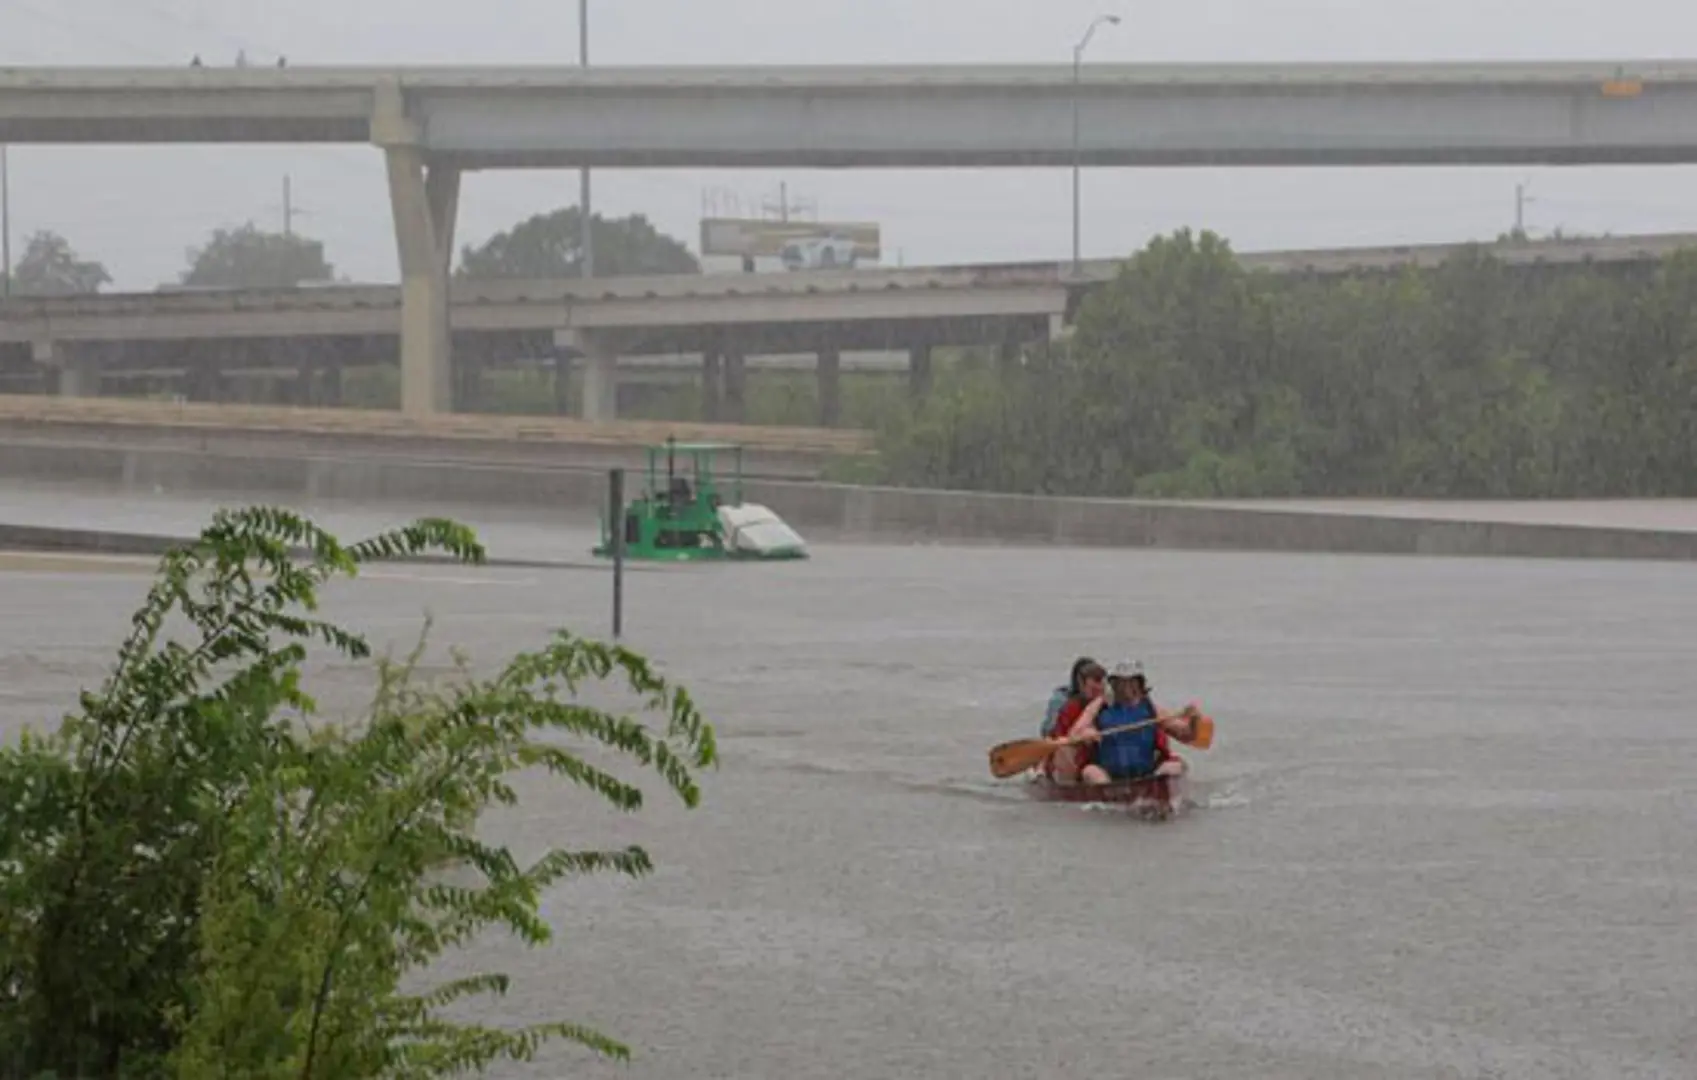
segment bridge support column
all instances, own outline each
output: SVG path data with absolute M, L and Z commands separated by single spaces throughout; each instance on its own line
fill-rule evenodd
M 1009 375 L 1017 371 L 1021 365 L 1022 357 L 1022 347 L 1018 341 L 1010 337 L 999 342 L 997 348 L 997 362 L 999 374 Z
M 834 347 L 820 349 L 817 355 L 817 368 L 821 427 L 837 427 L 841 422 L 841 374 L 840 351 Z
M 573 330 L 557 330 L 554 335 L 558 369 L 562 376 L 567 369 L 566 358 L 574 355 L 582 357 L 582 392 L 580 418 L 590 421 L 609 421 L 617 418 L 617 395 L 618 387 L 617 352 L 612 343 L 588 332 Z M 563 394 L 557 382 L 557 395 Z M 559 403 L 565 404 L 562 395 Z
M 726 422 L 741 423 L 746 419 L 746 391 L 747 371 L 746 356 L 741 350 L 727 350 L 723 356 L 723 399 L 722 416 Z
M 80 398 L 101 396 L 103 373 L 99 358 L 91 354 L 87 346 L 80 348 L 50 341 L 34 341 L 32 345 L 32 357 L 35 363 L 42 367 L 47 376 L 47 389 L 58 396 Z
M 582 418 L 589 421 L 610 421 L 617 418 L 617 397 L 618 387 L 617 354 L 603 347 L 589 349 L 584 356 L 582 403 Z
M 710 349 L 703 353 L 702 388 L 702 419 L 707 422 L 717 422 L 720 418 L 723 389 L 723 358 L 719 353 Z
M 425 416 L 452 411 L 452 348 L 449 311 L 449 269 L 460 184 L 459 170 L 425 166 L 421 152 L 412 147 L 392 147 L 385 149 L 402 281 L 401 374 L 401 408 L 405 415 Z
M 930 391 L 933 379 L 932 348 L 928 343 L 910 348 L 909 352 L 910 366 L 910 393 L 916 398 L 924 396 Z
M 426 163 L 417 123 L 408 115 L 404 95 L 397 81 L 378 86 L 371 125 L 373 143 L 384 149 L 402 281 L 401 374 L 401 408 L 404 415 L 423 416 L 447 412 L 452 408 L 451 349 L 449 305 L 449 270 L 460 189 L 460 170 Z
M 556 351 L 554 367 L 554 410 L 556 415 L 568 415 L 572 412 L 571 401 L 571 376 L 572 362 L 569 357 L 561 355 Z
M 333 360 L 324 368 L 322 383 L 319 394 L 314 404 L 326 407 L 340 407 L 342 403 L 342 391 L 344 366 L 341 360 Z

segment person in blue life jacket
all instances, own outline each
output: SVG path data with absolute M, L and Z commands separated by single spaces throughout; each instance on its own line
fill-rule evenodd
M 1045 717 L 1040 726 L 1040 733 L 1042 738 L 1053 738 L 1058 717 L 1070 700 L 1084 696 L 1083 674 L 1087 669 L 1098 666 L 1091 657 L 1079 657 L 1073 665 L 1070 672 L 1068 684 L 1054 689 L 1048 704 Z
M 1150 697 L 1148 679 L 1140 662 L 1126 661 L 1119 664 L 1108 674 L 1108 703 L 1072 733 L 1074 738 L 1095 743 L 1094 763 L 1111 780 L 1124 780 L 1153 775 L 1169 776 L 1182 775 L 1186 768 L 1184 761 L 1171 750 L 1167 730 L 1170 721 L 1182 721 L 1176 717 L 1163 717 Z M 1142 724 L 1134 730 L 1112 733 L 1113 729 Z

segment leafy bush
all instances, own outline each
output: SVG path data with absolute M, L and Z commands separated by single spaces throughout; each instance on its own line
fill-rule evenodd
M 218 514 L 196 543 L 168 555 L 106 682 L 50 735 L 30 733 L 0 753 L 0 1062 L 5 1077 L 425 1077 L 477 1070 L 499 1059 L 528 1059 L 547 1041 L 566 1040 L 618 1059 L 630 1051 L 605 1035 L 567 1022 L 510 1030 L 445 1019 L 447 1007 L 472 995 L 504 993 L 508 979 L 488 973 L 406 993 L 435 960 L 488 929 L 504 929 L 535 946 L 550 940 L 538 907 L 544 891 L 565 876 L 609 871 L 638 876 L 651 867 L 643 850 L 551 851 L 530 865 L 475 834 L 483 810 L 517 801 L 512 776 L 539 767 L 628 811 L 641 807 L 642 790 L 567 748 L 563 734 L 651 767 L 687 806 L 700 799 L 691 771 L 715 762 L 714 735 L 683 688 L 672 686 L 641 656 L 561 632 L 541 650 L 512 658 L 493 678 L 462 677 L 440 688 L 416 685 L 413 662 L 382 663 L 375 703 L 357 726 L 320 722 L 301 675 L 312 642 L 352 660 L 371 655 L 365 639 L 315 616 L 321 586 L 370 562 L 437 550 L 476 563 L 485 553 L 468 528 L 434 518 L 348 546 L 289 512 L 258 508 Z M 663 730 L 580 703 L 573 693 L 588 681 L 614 679 L 667 719 Z M 165 634 L 173 618 L 191 630 L 185 643 Z

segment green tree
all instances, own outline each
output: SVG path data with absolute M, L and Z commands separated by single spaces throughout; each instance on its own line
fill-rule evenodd
M 886 482 L 1025 492 L 1183 497 L 1291 495 L 1469 497 L 1684 495 L 1697 491 L 1697 328 L 1690 298 L 1697 293 L 1697 252 L 1683 252 L 1652 266 L 1510 267 L 1484 245 L 1463 250 L 1436 268 L 1318 277 L 1247 273 L 1217 236 L 1182 231 L 1154 241 L 1082 303 L 1071 339 L 1025 366 L 992 379 L 980 372 L 941 372 L 934 394 L 881 425 L 879 478 Z
M 481 247 L 464 246 L 457 275 L 466 278 L 522 278 L 539 279 L 578 276 L 581 272 L 581 239 L 580 212 L 575 206 L 535 216 L 491 237 Z M 629 276 L 698 273 L 701 265 L 683 243 L 657 230 L 644 215 L 609 220 L 594 214 L 591 219 L 596 276 Z
M 323 243 L 291 233 L 266 232 L 250 222 L 237 228 L 217 228 L 204 245 L 187 252 L 189 266 L 180 276 L 181 284 L 190 286 L 253 289 L 292 288 L 302 283 L 333 280 L 334 268 L 325 258 Z
M 380 687 L 370 713 L 354 726 L 319 721 L 301 671 L 313 642 L 347 659 L 370 655 L 364 638 L 315 617 L 320 587 L 372 561 L 436 550 L 477 562 L 484 552 L 465 527 L 433 519 L 347 546 L 292 513 L 257 508 L 218 514 L 196 543 L 168 555 L 106 682 L 50 735 L 28 733 L 0 758 L 0 1047 L 0 1076 L 418 1078 L 480 1069 L 499 1058 L 528 1059 L 548 1040 L 571 1040 L 601 1054 L 625 1058 L 629 1050 L 598 1032 L 566 1022 L 510 1030 L 448 1020 L 442 1010 L 468 996 L 506 991 L 506 977 L 490 973 L 411 990 L 433 961 L 493 926 L 540 945 L 551 932 L 538 911 L 542 890 L 565 875 L 610 871 L 636 875 L 651 867 L 643 850 L 551 851 L 529 865 L 476 832 L 484 808 L 515 802 L 514 773 L 540 768 L 630 811 L 642 805 L 641 789 L 571 750 L 572 739 L 615 751 L 653 769 L 688 806 L 700 798 L 690 770 L 715 761 L 713 734 L 683 689 L 669 685 L 641 656 L 562 633 L 542 650 L 514 657 L 493 678 L 462 677 L 446 686 L 417 686 L 411 664 L 380 664 Z M 663 732 L 575 700 L 583 684 L 613 677 L 667 720 Z M 164 637 L 168 620 L 192 631 L 184 641 Z
M 15 265 L 10 283 L 10 293 L 19 296 L 47 297 L 81 295 L 96 293 L 112 280 L 106 268 L 98 261 L 80 259 L 66 238 L 50 230 L 41 230 L 29 236 Z

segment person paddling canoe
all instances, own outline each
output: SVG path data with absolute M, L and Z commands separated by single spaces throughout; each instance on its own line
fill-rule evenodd
M 1080 657 L 1072 664 L 1067 684 L 1056 688 L 1051 695 L 1040 730 L 1042 738 L 1055 738 L 1055 729 L 1060 713 L 1076 700 L 1080 710 L 1095 694 L 1086 697 L 1083 684 L 1083 672 L 1093 668 L 1104 673 L 1098 678 L 1105 678 L 1105 670 L 1091 657 Z
M 1104 696 L 1107 671 L 1093 660 L 1083 659 L 1074 668 L 1073 682 L 1074 692 L 1064 701 L 1055 718 L 1048 736 L 1062 744 L 1042 765 L 1043 772 L 1053 780 L 1063 783 L 1107 783 L 1108 775 L 1092 764 L 1093 748 L 1087 741 L 1075 739 L 1079 731 L 1095 731 L 1094 722 L 1106 703 Z
M 1177 736 L 1189 732 L 1191 720 L 1188 714 L 1161 714 L 1149 695 L 1149 683 L 1141 662 L 1125 661 L 1117 664 L 1107 679 L 1108 695 L 1106 702 L 1088 707 L 1069 731 L 1069 741 L 1095 744 L 1094 762 L 1088 771 L 1099 777 L 1083 776 L 1086 782 L 1102 783 L 1151 775 L 1172 776 L 1183 775 L 1187 764 L 1170 748 L 1169 729 Z M 1159 721 L 1149 726 L 1136 726 L 1148 721 Z M 1133 726 L 1135 730 L 1117 731 L 1113 730 Z

